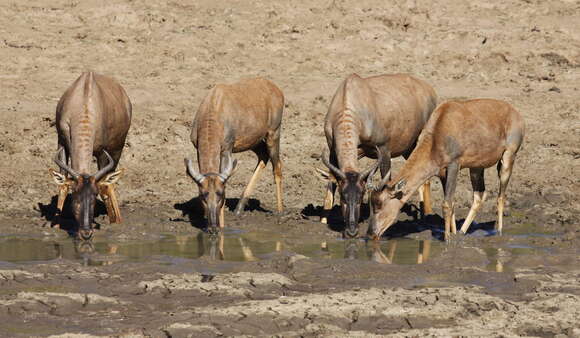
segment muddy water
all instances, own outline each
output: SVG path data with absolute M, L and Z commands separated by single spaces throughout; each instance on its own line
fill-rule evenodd
M 70 260 L 85 260 L 88 265 L 104 265 L 124 261 L 137 261 L 154 258 L 170 260 L 174 258 L 189 259 L 208 259 L 218 261 L 234 262 L 253 261 L 268 259 L 277 254 L 297 254 L 314 258 L 373 260 L 382 263 L 407 264 L 419 264 L 424 262 L 432 255 L 436 255 L 441 249 L 441 243 L 429 240 L 398 239 L 376 244 L 359 240 L 353 241 L 331 240 L 314 242 L 303 238 L 277 238 L 265 233 L 234 233 L 230 232 L 220 236 L 201 233 L 195 236 L 185 236 L 163 235 L 157 240 L 129 241 L 116 241 L 100 238 L 90 242 L 82 242 L 71 239 L 50 240 L 32 237 L 12 236 L 0 238 L 0 261 L 19 263 L 43 262 L 61 259 Z
M 24 264 L 60 260 L 82 261 L 86 265 L 94 266 L 107 265 L 123 262 L 156 261 L 162 264 L 170 264 L 178 260 L 196 260 L 201 266 L 206 265 L 210 270 L 219 262 L 229 263 L 267 260 L 280 255 L 291 255 L 296 254 L 311 258 L 329 259 L 370 260 L 378 263 L 403 265 L 422 264 L 439 255 L 447 249 L 449 245 L 427 235 L 419 238 L 396 238 L 375 243 L 362 240 L 349 240 L 331 239 L 319 241 L 303 236 L 282 236 L 278 233 L 262 232 L 247 232 L 229 228 L 223 235 L 209 235 L 205 233 L 194 235 L 184 235 L 162 234 L 156 239 L 131 241 L 98 237 L 91 242 L 80 242 L 69 238 L 51 239 L 28 236 L 0 236 L 0 262 L 20 263 Z M 504 257 L 514 258 L 521 255 L 549 253 L 549 248 L 530 245 L 529 238 L 536 237 L 554 237 L 559 235 L 536 232 L 532 230 L 541 230 L 529 225 L 523 225 L 509 231 L 504 237 L 502 245 L 482 244 L 480 248 L 485 254 L 489 263 L 486 268 L 489 271 L 501 272 L 510 270 L 510 264 Z M 455 244 L 465 245 L 464 241 L 469 238 L 488 236 L 487 232 L 477 231 L 467 236 L 455 238 Z

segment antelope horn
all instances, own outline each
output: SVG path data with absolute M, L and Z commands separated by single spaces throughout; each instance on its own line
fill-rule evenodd
M 97 172 L 94 176 L 96 181 L 98 182 L 103 176 L 109 172 L 114 168 L 115 164 L 112 158 L 107 151 L 103 149 L 103 151 L 108 160 L 108 164 L 104 167 L 97 171 Z
M 362 181 L 366 181 L 366 180 L 369 176 L 371 177 L 374 175 L 382 161 L 382 155 L 378 147 L 375 146 L 376 148 L 377 155 L 377 159 L 376 163 L 372 165 L 366 170 L 362 172 L 360 176 Z
M 185 158 L 184 160 L 187 172 L 190 176 L 196 183 L 200 184 L 205 180 L 205 176 L 197 172 L 193 167 L 192 160 L 188 158 Z
M 327 150 L 324 150 L 323 155 L 322 153 L 321 159 L 325 166 L 327 166 L 334 176 L 339 178 L 343 180 L 346 180 L 346 175 L 338 168 L 331 164 L 329 160 L 329 156 Z
M 232 159 L 231 155 L 229 156 L 228 157 L 228 161 L 226 166 L 219 175 L 220 179 L 224 182 L 231 176 L 237 164 L 237 160 L 236 159 Z
M 64 147 L 60 147 L 57 152 L 54 158 L 54 162 L 62 169 L 64 170 L 75 179 L 80 175 L 76 172 L 66 164 L 59 159 L 65 150 Z
M 374 186 L 373 189 L 373 190 L 377 191 L 381 191 L 387 184 L 390 179 L 390 176 L 391 170 L 389 170 L 386 175 L 382 178 L 378 185 Z

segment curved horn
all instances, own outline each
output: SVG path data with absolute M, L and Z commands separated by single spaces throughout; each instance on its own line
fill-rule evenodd
M 184 161 L 186 168 L 187 172 L 190 176 L 196 183 L 200 184 L 205 180 L 205 176 L 197 172 L 193 167 L 192 160 L 188 158 L 185 158 Z
M 76 179 L 76 178 L 80 175 L 76 172 L 65 163 L 60 160 L 60 155 L 65 151 L 64 147 L 60 147 L 56 154 L 54 158 L 54 162 L 61 168 L 74 178 Z
M 386 186 L 388 181 L 390 180 L 390 176 L 391 170 L 389 170 L 386 175 L 382 178 L 378 185 L 373 188 L 376 191 L 381 191 Z
M 228 157 L 228 162 L 227 164 L 219 175 L 220 179 L 224 182 L 230 177 L 237 164 L 237 160 L 236 159 L 232 159 L 231 155 L 229 156 Z
M 325 149 L 321 157 L 322 162 L 327 166 L 334 176 L 344 180 L 346 179 L 346 175 L 338 168 L 331 164 L 329 160 L 329 156 L 327 150 Z
M 374 146 L 376 147 L 377 156 L 377 160 L 376 163 L 372 165 L 367 169 L 361 173 L 360 178 L 361 176 L 361 180 L 366 181 L 369 176 L 373 176 L 379 167 L 382 161 L 382 155 L 378 147 Z
M 99 170 L 94 174 L 95 180 L 96 181 L 98 182 L 103 176 L 109 172 L 114 168 L 115 164 L 112 158 L 107 151 L 103 149 L 103 151 L 106 156 L 108 160 L 108 164 L 103 168 Z

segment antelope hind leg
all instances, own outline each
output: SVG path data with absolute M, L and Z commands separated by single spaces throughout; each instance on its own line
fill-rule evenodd
M 260 174 L 261 170 L 266 167 L 266 162 L 260 159 L 252 176 L 241 197 L 235 210 L 235 215 L 240 215 L 243 210 L 248 199 L 254 189 Z
M 506 192 L 507 186 L 509 182 L 512 172 L 513 166 L 515 159 L 515 151 L 507 150 L 503 155 L 497 166 L 498 173 L 500 184 L 499 192 L 497 202 L 497 214 L 496 231 L 500 234 L 502 233 L 503 223 L 503 215 Z

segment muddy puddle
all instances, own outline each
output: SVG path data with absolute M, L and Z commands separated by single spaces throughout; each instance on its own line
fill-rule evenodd
M 485 253 L 488 261 L 487 271 L 501 272 L 511 270 L 509 261 L 516 257 L 524 255 L 550 254 L 550 248 L 531 244 L 529 239 L 534 237 L 547 238 L 558 237 L 556 233 L 528 232 L 534 227 L 524 224 L 521 228 L 512 229 L 502 236 L 501 244 L 491 244 L 487 241 L 473 241 L 483 237 L 493 237 L 490 232 L 476 231 L 466 236 L 457 237 L 450 245 L 436 239 L 437 231 L 432 231 L 432 237 L 427 230 L 418 236 L 394 238 L 376 243 L 371 241 L 332 239 L 317 240 L 304 236 L 282 236 L 278 233 L 262 232 L 249 232 L 229 228 L 223 234 L 215 235 L 200 232 L 194 235 L 161 234 L 156 239 L 138 240 L 122 240 L 98 236 L 90 242 L 79 241 L 69 238 L 51 238 L 30 236 L 0 235 L 0 262 L 23 264 L 30 264 L 62 260 L 79 261 L 88 266 L 96 266 L 109 265 L 121 262 L 156 262 L 160 264 L 172 264 L 192 260 L 205 271 L 210 271 L 215 267 L 217 271 L 227 271 L 232 269 L 236 262 L 247 262 L 269 260 L 281 255 L 300 255 L 310 258 L 334 260 L 357 260 L 372 261 L 383 264 L 408 265 L 421 264 L 437 257 L 451 246 L 472 246 Z M 227 264 L 230 268 L 219 267 L 220 262 Z
M 427 260 L 430 255 L 436 255 L 442 248 L 438 241 L 426 240 L 396 239 L 379 243 L 367 243 L 362 240 L 347 241 L 341 240 L 312 241 L 302 238 L 278 238 L 266 233 L 252 233 L 231 232 L 221 235 L 210 235 L 203 233 L 192 236 L 161 235 L 157 240 L 123 241 L 114 241 L 101 238 L 88 242 L 77 241 L 72 239 L 47 239 L 35 237 L 10 236 L 0 237 L 0 261 L 15 263 L 23 263 L 46 262 L 60 259 L 71 260 L 85 260 L 88 265 L 103 265 L 126 261 L 137 261 L 154 259 L 168 261 L 175 259 L 209 260 L 231 262 L 244 262 L 270 259 L 275 255 L 297 254 L 312 258 L 372 260 L 379 262 L 399 264 L 420 264 Z

